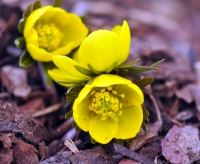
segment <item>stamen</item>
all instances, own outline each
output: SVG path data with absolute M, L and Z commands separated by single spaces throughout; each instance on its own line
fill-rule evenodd
M 123 98 L 126 96 L 123 94 L 120 95 L 122 99 Z
M 96 92 L 96 90 L 93 90 L 91 93 L 91 95 L 94 95 Z
M 112 87 L 110 86 L 106 88 L 110 91 L 112 90 Z
M 103 88 L 97 88 L 91 91 L 90 95 L 90 99 L 88 99 L 91 103 L 89 107 L 89 109 L 93 111 L 95 113 L 94 115 L 93 113 L 91 117 L 96 118 L 96 117 L 95 114 L 100 116 L 101 120 L 104 120 L 108 118 L 112 118 L 110 119 L 116 122 L 117 120 L 118 122 L 118 116 L 122 115 L 122 111 L 119 111 L 120 108 L 122 108 L 124 100 L 123 99 L 123 103 L 121 98 L 125 98 L 125 94 L 123 94 L 117 95 L 117 91 L 113 89 L 112 91 L 113 87 L 116 89 L 115 86 L 110 86 L 109 87 Z
M 107 116 L 103 116 L 102 115 L 101 120 L 106 120 L 107 118 Z
M 109 96 L 109 92 L 104 92 L 104 96 L 106 97 Z
M 122 108 L 122 103 L 120 103 L 120 108 Z
M 58 28 L 53 24 L 46 24 L 44 25 L 38 25 L 36 28 L 36 29 L 38 33 L 38 39 L 39 47 L 42 48 L 43 48 L 50 52 L 51 51 L 53 51 L 58 48 L 61 43 L 62 34 Z
M 120 111 L 118 115 L 120 115 L 118 116 L 122 115 L 122 111 Z
M 95 95 L 96 99 L 97 98 L 99 97 L 99 93 L 98 91 Z
M 100 95 L 101 98 L 104 98 L 104 93 L 101 92 Z

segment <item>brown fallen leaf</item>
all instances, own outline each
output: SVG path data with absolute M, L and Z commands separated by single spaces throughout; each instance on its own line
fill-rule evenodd
M 47 159 L 40 162 L 39 164 L 48 164 L 53 163 L 51 164 L 56 163 L 60 162 L 58 163 L 60 164 L 71 164 L 70 159 L 69 161 L 69 156 L 73 155 L 72 154 L 72 152 L 68 151 L 64 151 L 62 152 L 63 151 L 59 152 L 58 151 L 57 155 L 51 157 Z
M 176 95 L 177 97 L 182 99 L 188 103 L 190 103 L 194 101 L 196 104 L 197 109 L 200 111 L 200 85 L 198 84 L 189 84 L 187 85 L 180 90 L 176 91 Z
M 150 147 L 144 147 L 146 148 L 142 148 L 139 152 L 140 154 L 144 156 L 152 159 L 153 161 L 155 159 L 158 154 L 159 153 Z
M 44 126 L 42 125 L 36 120 L 29 116 L 23 114 L 19 114 L 15 112 L 14 111 L 14 107 L 10 104 L 9 106 L 9 103 L 1 103 L 0 101 L 0 132 L 12 132 L 17 134 L 21 134 L 27 141 L 36 145 L 42 141 L 48 141 L 50 136 L 50 134 Z
M 41 98 L 36 98 L 38 99 L 34 99 L 29 101 L 23 105 L 22 105 L 18 107 L 21 113 L 29 115 L 31 115 L 38 111 L 39 111 L 45 108 L 44 100 Z
M 130 146 L 130 150 L 136 150 L 146 143 L 150 141 L 149 140 L 158 135 L 159 134 L 157 134 L 162 124 L 162 121 L 158 121 L 156 122 L 152 125 L 150 127 L 146 133 L 139 135 L 138 135 L 133 139 L 131 144 Z
M 200 160 L 200 148 L 199 131 L 198 129 L 191 126 L 179 127 L 175 125 L 174 125 L 167 134 L 163 140 L 161 144 L 162 146 L 162 155 L 168 160 L 172 163 L 180 163 L 189 164 L 194 162 L 195 161 Z
M 139 162 L 137 162 L 131 159 L 124 159 L 120 161 L 119 164 L 142 164 Z
M 154 164 L 152 160 L 150 158 L 142 156 L 142 155 L 131 150 L 130 150 L 127 148 L 116 143 L 112 142 L 109 142 L 111 143 L 105 145 L 101 145 L 106 151 L 107 152 L 112 155 L 115 160 L 119 160 L 120 158 L 120 161 L 122 157 L 127 157 L 138 162 L 141 162 L 143 164 Z
M 3 83 L 6 87 L 10 93 L 12 93 L 17 97 L 21 97 L 25 99 L 26 99 L 31 92 L 31 88 L 30 87 L 27 83 L 26 72 L 27 71 L 16 67 L 14 67 L 10 65 L 6 65 L 1 68 L 1 78 Z
M 9 164 L 13 161 L 13 157 L 12 142 L 12 138 L 11 140 L 12 134 L 10 133 L 6 134 L 0 133 L 0 142 L 1 146 L 0 151 L 0 162 L 4 164 Z
M 26 143 L 20 140 L 16 140 L 14 145 L 13 148 L 13 154 L 14 160 L 16 164 L 26 164 L 24 163 L 31 164 L 35 164 L 39 162 L 38 156 L 38 152 L 36 148 L 32 145 Z

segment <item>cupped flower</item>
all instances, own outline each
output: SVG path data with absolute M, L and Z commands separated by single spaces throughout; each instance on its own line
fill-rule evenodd
M 119 139 L 126 139 L 133 138 L 139 131 L 142 124 L 143 118 L 143 111 L 141 105 L 144 101 L 144 97 L 142 92 L 137 85 L 133 84 L 131 81 L 116 75 L 106 74 L 102 74 L 94 79 L 91 84 L 86 84 L 79 94 L 73 105 L 73 114 L 74 120 L 78 126 L 78 127 L 87 132 L 89 131 L 89 133 L 93 139 L 100 143 L 105 144 L 109 142 L 114 138 Z
M 74 82 L 74 84 L 78 83 L 87 79 L 95 74 L 109 73 L 115 68 L 125 62 L 129 55 L 130 43 L 130 30 L 128 25 L 126 21 L 124 21 L 122 26 L 116 26 L 112 31 L 106 30 L 98 30 L 93 32 L 88 36 L 84 39 L 80 46 L 79 50 L 76 56 L 76 60 L 71 59 L 65 56 L 54 56 L 53 59 L 54 64 L 60 69 L 60 71 L 57 69 L 49 70 L 49 73 L 52 79 L 53 79 L 62 85 L 66 83 Z M 71 80 L 71 78 L 66 79 L 66 75 L 64 73 L 67 68 L 67 73 L 75 77 Z M 78 74 L 77 76 L 77 72 L 79 72 Z M 73 79 L 76 78 L 77 80 Z
M 28 51 L 33 59 L 38 61 L 45 62 L 52 61 L 52 56 L 57 55 L 66 55 L 71 52 L 71 50 L 79 46 L 82 41 L 88 34 L 88 30 L 86 26 L 82 22 L 80 18 L 76 15 L 72 13 L 68 13 L 64 10 L 58 7 L 49 6 L 45 6 L 35 10 L 30 14 L 26 20 L 23 33 L 26 43 L 26 47 Z

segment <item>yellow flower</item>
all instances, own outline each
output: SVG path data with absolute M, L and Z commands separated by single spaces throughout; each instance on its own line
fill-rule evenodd
M 116 75 L 106 74 L 102 74 L 93 80 L 92 84 L 88 84 L 82 89 L 74 103 L 73 108 L 73 114 L 74 120 L 79 127 L 83 130 L 90 133 L 91 137 L 95 140 L 100 143 L 105 144 L 109 142 L 114 138 L 119 139 L 128 139 L 134 137 L 139 131 L 142 124 L 143 118 L 143 111 L 141 105 L 144 100 L 143 94 L 139 87 L 131 82 L 131 81 Z
M 80 46 L 78 53 L 76 56 L 76 61 L 65 56 L 54 56 L 53 59 L 54 64 L 60 69 L 54 69 L 49 71 L 50 77 L 62 85 L 71 86 L 65 83 L 75 82 L 74 84 L 87 79 L 93 74 L 87 74 L 87 75 L 80 71 L 80 72 L 74 67 L 77 66 L 81 67 L 88 72 L 101 74 L 104 73 L 108 73 L 118 66 L 124 63 L 128 57 L 129 53 L 130 45 L 130 30 L 128 25 L 126 21 L 124 21 L 122 26 L 116 26 L 112 31 L 106 30 L 100 30 L 93 32 L 87 37 L 83 41 Z M 65 77 L 67 72 L 72 77 Z
M 88 30 L 86 26 L 82 22 L 80 18 L 76 15 L 72 13 L 68 13 L 64 10 L 60 8 L 51 6 L 47 6 L 36 9 L 32 12 L 28 17 L 25 23 L 24 31 L 23 31 L 26 43 L 26 47 L 33 59 L 38 61 L 45 62 L 52 61 L 52 56 L 57 55 L 67 55 L 73 49 L 77 47 L 88 34 Z

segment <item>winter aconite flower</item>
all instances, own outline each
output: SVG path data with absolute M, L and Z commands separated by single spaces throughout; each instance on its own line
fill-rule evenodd
M 129 53 L 130 45 L 130 30 L 128 25 L 125 20 L 122 26 L 118 26 L 111 31 L 107 30 L 99 30 L 92 32 L 89 36 L 85 38 L 81 44 L 78 52 L 78 56 L 76 57 L 76 61 L 67 57 L 63 56 L 53 56 L 53 62 L 60 69 L 54 69 L 49 71 L 50 76 L 56 81 L 62 85 L 69 86 L 68 84 L 73 84 L 79 83 L 87 79 L 95 74 L 109 73 L 116 67 L 124 63 L 128 57 Z
M 86 36 L 88 34 L 88 30 L 86 26 L 82 22 L 80 18 L 76 15 L 72 13 L 68 13 L 64 10 L 58 7 L 49 6 L 45 6 L 37 9 L 32 12 L 27 18 L 25 24 L 23 33 L 25 40 L 27 49 L 33 59 L 38 61 L 45 62 L 52 61 L 52 56 L 57 55 L 67 55 L 70 51 L 78 46 Z
M 89 133 L 93 139 L 100 143 L 105 144 L 109 142 L 114 138 L 119 139 L 128 139 L 133 137 L 139 132 L 143 119 L 143 111 L 141 105 L 144 100 L 143 94 L 139 87 L 131 82 L 131 81 L 116 75 L 106 74 L 102 74 L 94 79 L 91 84 L 86 84 L 79 94 L 73 105 L 73 114 L 74 120 L 78 126 L 78 127 L 87 132 L 89 131 Z

